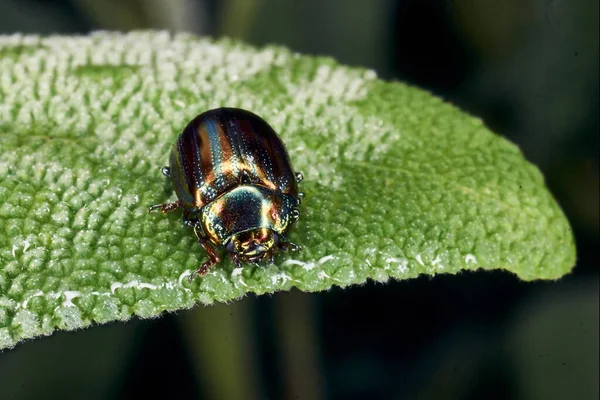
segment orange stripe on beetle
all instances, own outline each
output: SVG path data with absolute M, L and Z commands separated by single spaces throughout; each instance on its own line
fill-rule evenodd
M 188 123 L 176 140 L 170 156 L 170 166 L 163 168 L 163 173 L 170 178 L 178 198 L 178 202 L 153 206 L 151 210 L 160 209 L 165 212 L 183 208 L 183 220 L 186 225 L 193 227 L 200 244 L 204 247 L 209 259 L 191 275 L 190 280 L 197 274 L 203 275 L 220 261 L 218 251 L 224 249 L 238 267 L 243 263 L 255 263 L 265 260 L 272 262 L 275 252 L 300 248 L 286 240 L 287 234 L 299 215 L 298 207 L 303 193 L 298 192 L 298 183 L 303 176 L 293 170 L 284 144 L 270 125 L 254 113 L 237 108 L 219 108 L 204 112 Z

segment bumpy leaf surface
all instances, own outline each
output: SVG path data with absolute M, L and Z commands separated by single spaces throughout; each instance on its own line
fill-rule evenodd
M 504 268 L 524 279 L 557 279 L 574 265 L 574 243 L 568 223 L 546 187 L 538 169 L 525 161 L 516 146 L 487 130 L 483 123 L 420 89 L 378 80 L 373 72 L 341 66 L 329 59 L 300 56 L 278 46 L 257 49 L 231 41 L 214 41 L 186 35 L 171 36 L 160 32 L 139 32 L 122 35 L 105 32 L 79 37 L 0 36 L 0 348 L 10 347 L 26 338 L 137 316 L 145 318 L 200 303 L 231 301 L 249 292 L 260 294 L 296 287 L 307 292 L 366 282 L 368 278 L 379 281 L 470 270 Z M 300 253 L 278 255 L 275 265 L 237 268 L 229 261 L 191 283 L 185 278 L 206 259 L 191 231 L 180 223 L 180 215 L 147 214 L 147 206 L 175 199 L 171 187 L 158 170 L 167 163 L 169 148 L 184 125 L 198 113 L 218 106 L 244 107 L 262 116 L 281 134 L 295 168 L 306 176 L 301 188 L 306 194 L 299 221 L 289 238 L 304 248 Z

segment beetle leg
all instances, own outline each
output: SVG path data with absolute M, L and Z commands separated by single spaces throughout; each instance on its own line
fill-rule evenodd
M 158 204 L 152 206 L 148 209 L 148 213 L 160 209 L 162 213 L 166 213 L 174 210 L 183 207 L 183 202 L 180 200 L 177 201 L 173 203 Z
M 199 244 L 203 247 L 207 254 L 209 258 L 207 261 L 202 264 L 202 266 L 192 273 L 189 278 L 190 283 L 194 279 L 196 275 L 205 275 L 208 271 L 211 268 L 215 265 L 220 262 L 220 258 L 214 248 L 210 245 L 205 237 L 194 227 L 194 231 L 198 239 Z
M 205 249 L 209 256 L 209 260 L 203 263 L 202 266 L 192 273 L 189 277 L 189 281 L 192 282 L 196 275 L 205 275 L 208 271 L 210 269 L 217 264 L 220 260 L 215 251 L 208 245 L 203 245 L 204 249 Z
M 280 250 L 285 251 L 289 251 L 287 250 L 294 251 L 300 251 L 301 249 L 301 247 L 291 242 L 283 241 L 282 240 L 279 245 Z
M 171 176 L 171 171 L 169 167 L 165 166 L 161 168 L 161 173 L 166 177 L 170 178 Z
M 239 258 L 238 254 L 232 253 L 230 253 L 232 260 L 238 268 L 242 267 L 242 264 Z
M 274 262 L 274 252 L 271 250 L 268 255 L 268 264 L 273 264 Z

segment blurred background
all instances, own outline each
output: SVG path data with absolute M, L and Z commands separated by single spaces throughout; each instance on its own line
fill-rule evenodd
M 0 354 L 0 396 L 4 399 L 123 399 L 158 397 L 184 399 L 598 399 L 599 395 L 599 158 L 599 0 L 243 0 L 0 0 L 0 33 L 86 33 L 93 30 L 163 29 L 238 38 L 255 45 L 280 44 L 302 53 L 332 56 L 342 63 L 372 68 L 384 79 L 401 80 L 425 88 L 483 119 L 491 129 L 518 144 L 529 160 L 541 167 L 552 191 L 570 219 L 577 240 L 578 262 L 573 273 L 557 282 L 522 282 L 505 272 L 482 272 L 361 286 L 308 295 L 297 291 L 258 297 L 252 295 L 234 304 L 199 307 L 151 320 L 106 325 L 79 332 L 60 332 Z

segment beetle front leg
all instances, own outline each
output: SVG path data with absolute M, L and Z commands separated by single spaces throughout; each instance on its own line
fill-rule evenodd
M 148 212 L 153 212 L 151 211 L 159 210 L 163 213 L 166 213 L 183 207 L 183 202 L 180 200 L 177 201 L 173 203 L 171 203 L 159 204 L 151 206 L 148 210 Z
M 279 244 L 279 249 L 284 252 L 289 250 L 292 251 L 300 251 L 301 249 L 301 247 L 291 242 L 285 241 L 281 241 Z
M 203 247 L 207 254 L 209 258 L 203 265 L 191 274 L 188 281 L 192 282 L 196 275 L 205 275 L 208 271 L 211 268 L 221 261 L 215 249 L 210 245 L 205 237 L 199 232 L 197 228 L 194 228 L 194 231 L 198 239 L 199 244 Z
M 230 253 L 231 258 L 234 263 L 238 268 L 242 267 L 242 263 L 240 259 L 238 254 L 234 253 Z

